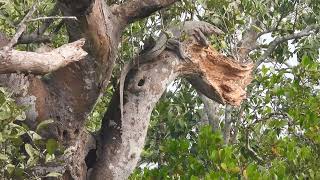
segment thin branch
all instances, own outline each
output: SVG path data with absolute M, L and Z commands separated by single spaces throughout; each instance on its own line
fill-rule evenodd
M 27 35 L 25 35 L 21 36 L 18 42 L 16 43 L 18 44 L 22 44 L 39 43 L 47 43 L 51 41 L 51 36 L 45 35 L 32 34 L 34 33 Z
M 12 48 L 16 43 L 17 45 L 18 40 L 25 30 L 26 28 L 26 26 L 25 22 L 27 22 L 31 17 L 34 12 L 35 12 L 38 5 L 38 2 L 35 2 L 27 14 L 20 23 L 19 22 L 18 28 L 15 35 L 14 36 L 11 40 L 9 44 L 2 49 L 7 50 L 8 50 Z
M 37 31 L 33 32 L 34 33 L 40 34 L 42 35 L 53 22 L 53 19 L 48 19 L 44 21 L 42 25 Z M 55 5 L 49 14 L 49 16 L 53 16 L 58 14 L 59 12 L 58 4 L 56 3 Z
M 269 43 L 268 48 L 261 57 L 257 60 L 256 64 L 256 68 L 268 58 L 278 45 L 289 40 L 294 39 L 298 39 L 312 34 L 320 29 L 320 25 L 316 24 L 312 24 L 314 25 L 311 25 L 301 31 L 297 33 L 295 33 L 280 37 L 278 37 L 271 42 Z
M 27 22 L 41 21 L 45 20 L 54 19 L 65 19 L 76 20 L 76 21 L 78 20 L 77 17 L 73 16 L 47 16 L 45 17 L 40 17 L 28 20 Z
M 250 145 L 250 141 L 248 136 L 248 132 L 247 134 L 246 145 L 246 147 L 248 151 L 252 156 L 252 157 L 258 161 L 260 163 L 262 163 L 264 161 L 262 157 L 260 157 L 256 151 L 252 149 Z
M 36 32 L 34 32 L 30 34 L 21 36 L 18 42 L 18 44 L 22 44 L 37 43 L 46 43 L 51 42 L 51 39 L 56 35 L 57 35 L 60 30 L 64 24 L 64 21 L 60 21 L 60 22 L 51 33 L 52 34 L 48 35 L 39 34 Z
M 283 13 L 281 13 L 280 17 L 277 21 L 275 26 L 269 29 L 264 29 L 264 31 L 260 32 L 257 31 L 256 27 L 261 27 L 262 22 L 258 20 L 255 19 L 250 27 L 244 34 L 244 37 L 241 42 L 238 46 L 239 51 L 238 53 L 241 59 L 242 60 L 246 60 L 250 52 L 256 49 L 261 47 L 261 45 L 258 45 L 257 42 L 258 38 L 265 34 L 272 32 L 277 30 L 281 22 L 285 16 L 285 14 Z

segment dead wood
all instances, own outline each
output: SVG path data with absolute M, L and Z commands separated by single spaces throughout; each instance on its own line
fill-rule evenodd
M 21 51 L 15 50 L 14 49 L 6 51 L 0 51 L 0 74 L 14 73 L 19 72 L 35 74 L 46 74 L 52 72 L 69 64 L 70 63 L 77 61 L 84 58 L 88 54 L 81 48 L 84 44 L 84 39 L 77 41 L 72 43 L 66 44 L 60 47 L 49 52 L 42 53 Z

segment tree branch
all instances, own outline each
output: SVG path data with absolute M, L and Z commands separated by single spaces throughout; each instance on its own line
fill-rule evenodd
M 88 54 L 81 48 L 84 44 L 84 39 L 68 44 L 62 46 L 50 52 L 43 53 L 39 53 L 22 51 L 13 50 L 5 51 L 0 51 L 0 74 L 19 72 L 29 73 L 36 74 L 45 74 L 56 70 L 67 65 L 72 62 L 78 61 L 86 56 Z
M 232 117 L 232 113 L 233 109 L 232 106 L 228 105 L 226 105 L 225 108 L 225 117 L 224 121 L 223 134 L 224 142 L 225 144 L 229 144 L 230 138 L 232 118 L 234 117 Z
M 243 62 L 249 62 L 252 60 L 248 60 L 248 56 L 250 52 L 258 47 L 257 43 L 257 39 L 264 34 L 265 34 L 274 30 L 266 30 L 262 32 L 258 32 L 257 27 L 259 27 L 261 23 L 257 20 L 254 20 L 254 21 L 244 33 L 242 40 L 237 46 L 236 54 L 237 53 L 239 57 L 239 59 Z
M 121 17 L 124 26 L 135 21 L 149 16 L 153 13 L 163 8 L 167 7 L 180 0 L 130 0 L 120 5 L 116 5 L 112 7 L 112 12 L 120 17 Z
M 22 44 L 39 43 L 47 43 L 51 41 L 51 36 L 45 35 L 43 35 L 31 33 L 31 34 L 21 36 L 18 42 L 16 43 L 18 44 Z
M 219 103 L 216 102 L 210 99 L 201 93 L 199 91 L 198 93 L 204 105 L 204 109 L 206 114 L 208 118 L 209 124 L 212 128 L 213 131 L 216 132 L 219 130 L 220 130 L 220 122 L 218 112 L 219 114 Z
M 26 22 L 30 22 L 37 21 L 49 20 L 52 19 L 50 20 L 59 19 L 67 19 L 74 20 L 78 20 L 77 17 L 73 16 L 46 16 L 44 17 L 40 17 L 31 19 Z
M 275 49 L 278 45 L 289 40 L 294 39 L 298 39 L 312 34 L 320 29 L 320 25 L 316 24 L 312 24 L 314 25 L 311 25 L 301 31 L 300 32 L 287 35 L 280 37 L 278 37 L 271 42 L 269 44 L 267 49 L 262 56 L 258 59 L 256 63 L 256 67 L 257 67 L 267 59 Z

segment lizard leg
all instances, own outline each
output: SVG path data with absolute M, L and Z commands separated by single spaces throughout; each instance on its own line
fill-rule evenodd
M 203 46 L 208 47 L 210 44 L 207 39 L 203 32 L 199 29 L 195 29 L 194 32 L 195 32 L 194 36 L 199 43 Z
M 184 60 L 190 59 L 189 58 L 184 51 L 182 43 L 180 41 L 173 39 L 168 39 L 167 43 L 166 44 L 166 48 L 173 51 L 177 53 L 179 57 L 180 58 Z

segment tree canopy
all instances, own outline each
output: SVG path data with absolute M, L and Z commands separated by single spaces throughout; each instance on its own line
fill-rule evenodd
M 80 0 L 37 1 L 31 0 L 0 0 L 0 127 L 0 153 L 1 179 L 39 179 L 43 178 L 76 179 L 214 179 L 320 179 L 320 0 L 196 0 L 166 1 L 150 0 Z M 162 33 L 172 38 L 168 30 L 172 27 L 182 28 L 187 21 L 208 22 L 223 31 L 221 35 L 205 34 L 210 47 L 204 47 L 188 39 L 189 34 L 179 39 L 191 62 L 181 59 L 178 53 L 167 47 L 152 60 L 136 65 L 126 76 L 124 91 L 124 106 L 120 107 L 119 78 L 125 64 L 139 58 L 142 53 L 149 50 L 150 43 L 158 43 Z M 124 119 L 120 115 L 120 108 L 124 108 Z

